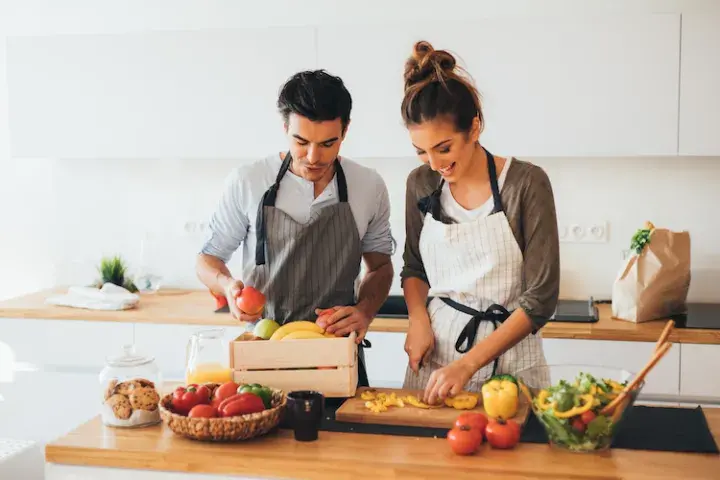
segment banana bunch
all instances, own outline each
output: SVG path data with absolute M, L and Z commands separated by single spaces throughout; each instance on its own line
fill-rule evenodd
M 310 321 L 296 321 L 285 324 L 276 330 L 269 339 L 271 341 L 278 341 L 298 339 L 335 338 L 333 334 L 325 332 L 322 328 L 315 323 Z

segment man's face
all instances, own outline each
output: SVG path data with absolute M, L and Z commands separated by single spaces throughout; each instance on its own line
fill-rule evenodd
M 333 163 L 338 155 L 344 136 L 340 117 L 330 121 L 314 122 L 305 117 L 292 113 L 289 117 L 285 129 L 288 136 L 293 161 L 292 168 L 293 173 L 311 182 L 318 182 L 326 177 L 331 178 L 334 173 Z

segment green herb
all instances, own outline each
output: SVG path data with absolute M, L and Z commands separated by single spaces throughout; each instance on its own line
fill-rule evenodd
M 649 243 L 650 239 L 651 229 L 638 229 L 632 238 L 631 243 L 631 249 L 635 251 L 635 253 L 640 254 L 646 245 Z

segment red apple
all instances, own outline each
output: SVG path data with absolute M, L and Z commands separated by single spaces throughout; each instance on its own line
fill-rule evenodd
M 261 313 L 265 305 L 266 298 L 260 291 L 252 287 L 244 287 L 235 302 L 240 311 L 248 315 L 255 315 Z

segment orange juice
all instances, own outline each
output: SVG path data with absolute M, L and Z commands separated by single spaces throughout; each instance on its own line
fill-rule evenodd
M 186 380 L 187 384 L 217 383 L 221 384 L 227 382 L 232 381 L 232 369 L 219 363 L 205 363 L 196 365 L 193 369 L 186 372 Z

